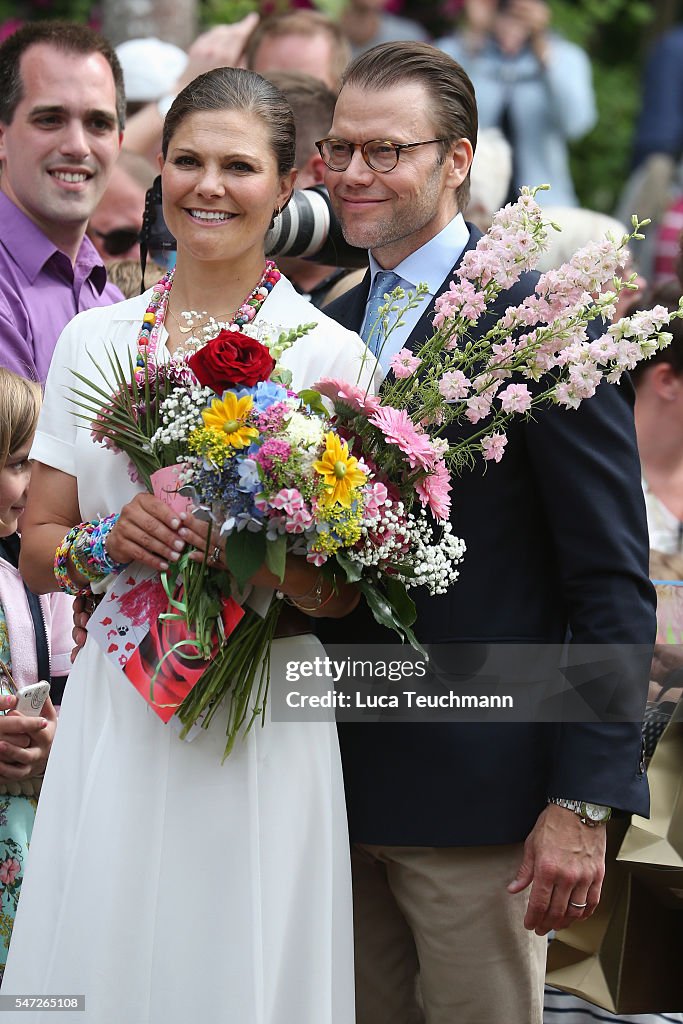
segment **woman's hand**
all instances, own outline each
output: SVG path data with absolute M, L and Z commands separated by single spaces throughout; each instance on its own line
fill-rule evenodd
M 187 513 L 181 516 L 182 524 L 179 530 L 179 535 L 186 544 L 198 550 L 191 555 L 195 561 L 203 561 L 208 545 L 209 549 L 209 566 L 217 568 L 226 568 L 224 561 L 224 540 L 212 524 Z
M 26 778 L 43 775 L 55 733 L 57 718 L 55 709 L 49 697 L 46 701 L 39 717 L 27 716 L 14 711 L 17 700 L 16 696 L 0 695 L 0 711 L 9 711 L 10 714 L 0 715 L 0 778 L 12 781 L 19 781 Z
M 139 493 L 122 508 L 119 518 L 106 539 L 106 550 L 110 558 L 121 563 L 136 561 L 160 571 L 168 570 L 170 563 L 178 560 L 185 546 L 185 540 L 178 534 L 183 521 L 170 507 L 149 493 Z
M 325 617 L 340 618 L 350 613 L 359 604 L 360 592 L 355 586 L 346 583 L 340 584 L 336 590 L 330 579 L 300 556 L 287 555 L 285 574 L 282 581 L 263 564 L 249 580 L 249 585 L 277 589 L 297 607 L 311 617 Z M 225 557 L 225 542 L 216 529 L 192 516 L 186 516 L 179 534 L 198 550 L 191 556 L 198 561 L 202 561 L 208 545 L 210 551 L 208 562 L 211 567 L 231 571 Z

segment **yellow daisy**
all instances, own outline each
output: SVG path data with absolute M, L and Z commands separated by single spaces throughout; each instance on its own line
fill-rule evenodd
M 253 406 L 252 396 L 246 395 L 239 399 L 234 392 L 226 391 L 222 399 L 213 399 L 210 407 L 202 412 L 202 417 L 206 428 L 221 434 L 223 442 L 235 449 L 240 449 L 249 446 L 254 438 L 258 436 L 257 428 L 245 425 Z
M 313 463 L 313 468 L 323 476 L 325 486 L 329 490 L 325 501 L 331 504 L 337 503 L 346 507 L 350 507 L 353 489 L 360 486 L 366 482 L 366 474 L 357 468 L 358 460 L 349 454 L 347 443 L 342 441 L 335 433 L 329 432 L 325 437 L 326 449 L 321 459 Z

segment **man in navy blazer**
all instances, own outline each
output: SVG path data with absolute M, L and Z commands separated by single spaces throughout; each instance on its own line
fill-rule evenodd
M 358 1024 L 501 1024 L 541 1024 L 546 934 L 594 912 L 604 872 L 605 822 L 611 811 L 648 813 L 648 797 L 637 722 L 601 724 L 384 723 L 340 724 L 354 876 Z M 503 461 L 470 471 L 454 481 L 452 522 L 468 545 L 459 580 L 446 596 L 417 598 L 417 634 L 424 643 L 564 643 L 650 646 L 655 634 L 654 596 L 647 572 L 648 541 L 634 429 L 632 388 L 626 380 L 619 387 L 605 384 L 575 412 L 554 408 L 512 425 Z M 447 288 L 463 252 L 480 237 L 462 218 L 477 127 L 476 103 L 469 78 L 451 58 L 424 43 L 388 43 L 359 56 L 346 70 L 329 138 L 318 145 L 327 165 L 326 184 L 347 242 L 370 249 L 370 269 L 363 282 L 327 308 L 344 326 L 364 332 L 369 295 L 378 273 L 394 272 L 383 290 L 426 282 L 430 291 L 423 309 L 412 311 L 380 357 L 385 369 L 394 350 L 418 345 L 431 334 L 434 298 Z M 320 635 L 327 642 L 393 642 L 361 608 L 340 623 L 320 619 Z M 498 300 L 499 311 L 533 291 L 535 275 L 528 275 Z M 647 670 L 635 660 L 624 668 L 624 685 L 647 691 Z

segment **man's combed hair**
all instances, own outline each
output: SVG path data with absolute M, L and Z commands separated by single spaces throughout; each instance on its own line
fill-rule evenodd
M 374 47 L 353 60 L 342 75 L 342 87 L 349 86 L 364 90 L 387 90 L 409 83 L 422 84 L 430 99 L 429 109 L 425 113 L 434 125 L 437 136 L 446 140 L 445 146 L 466 137 L 475 149 L 478 131 L 478 116 L 474 87 L 463 67 L 442 51 L 426 43 L 414 42 L 389 42 Z M 465 209 L 469 196 L 470 178 L 469 173 L 457 191 L 459 207 Z
M 105 38 L 86 26 L 64 22 L 45 20 L 24 25 L 0 44 L 0 121 L 9 125 L 23 96 L 23 85 L 20 68 L 21 58 L 30 47 L 40 44 L 50 45 L 66 53 L 84 55 L 100 52 L 111 68 L 116 90 L 116 109 L 120 129 L 124 128 L 126 107 L 123 76 L 118 58 L 112 46 Z
M 247 112 L 264 122 L 269 132 L 272 148 L 277 160 L 279 174 L 284 175 L 293 169 L 295 161 L 295 128 L 292 110 L 286 99 L 275 86 L 256 73 L 247 70 L 224 67 L 211 70 L 197 77 L 177 95 L 165 119 L 162 137 L 162 155 L 166 158 L 171 139 L 187 117 L 200 112 L 230 110 Z

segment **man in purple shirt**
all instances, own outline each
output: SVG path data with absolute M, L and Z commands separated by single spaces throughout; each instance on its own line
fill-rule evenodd
M 107 41 L 84 26 L 46 22 L 26 25 L 0 44 L 0 364 L 21 374 L 44 382 L 58 335 L 76 312 L 121 300 L 121 292 L 107 283 L 105 267 L 85 232 L 88 220 L 103 193 L 120 148 L 125 112 L 123 81 L 117 57 Z

